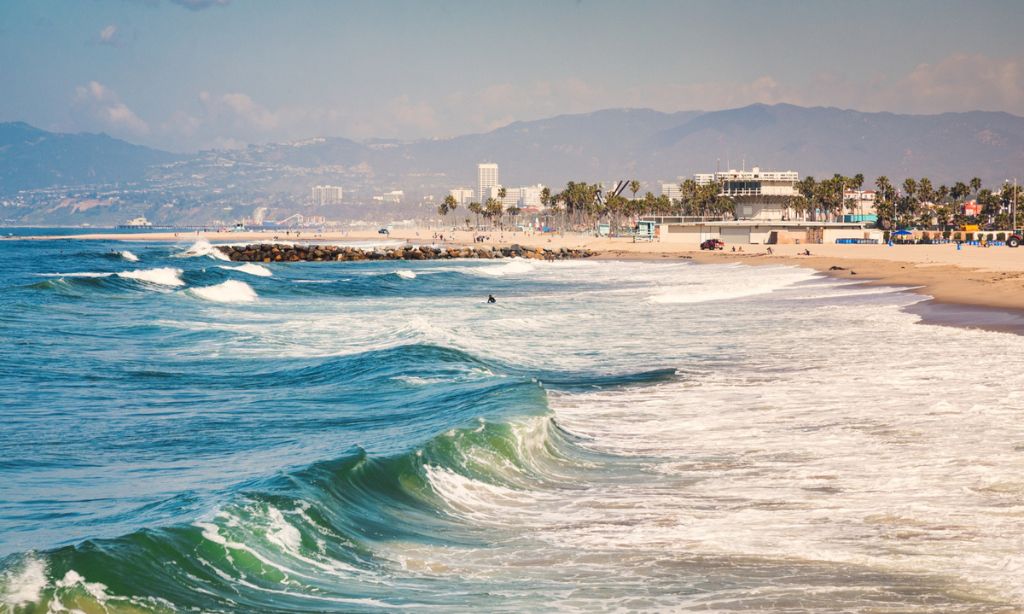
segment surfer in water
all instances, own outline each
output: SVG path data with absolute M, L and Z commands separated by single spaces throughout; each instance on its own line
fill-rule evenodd
M 488 295 L 487 303 L 491 304 L 496 303 L 496 301 L 495 297 L 491 294 Z

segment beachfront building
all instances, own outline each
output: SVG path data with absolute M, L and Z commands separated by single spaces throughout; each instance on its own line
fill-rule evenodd
M 793 199 L 799 195 L 797 188 L 799 174 L 794 171 L 766 171 L 754 166 L 751 170 L 733 170 L 695 175 L 697 185 L 720 184 L 720 196 L 728 197 L 734 204 L 734 215 L 719 218 L 697 217 L 648 216 L 641 219 L 647 226 L 654 229 L 659 240 L 665 242 L 686 243 L 696 245 L 708 239 L 720 239 L 728 245 L 759 244 L 810 244 L 833 243 L 839 240 L 880 241 L 882 232 L 867 227 L 870 219 L 845 219 L 841 222 L 806 221 L 795 219 L 791 207 Z M 874 202 L 874 194 L 857 192 L 856 197 L 862 199 L 867 213 Z
M 876 192 L 868 190 L 845 190 L 843 199 L 844 201 L 844 210 L 848 212 L 842 220 L 849 222 L 877 222 L 877 215 L 874 210 L 876 198 Z
M 342 202 L 343 194 L 343 188 L 339 186 L 327 185 L 317 185 L 312 187 L 312 201 L 314 205 L 321 206 L 332 204 L 337 204 Z
M 449 190 L 449 193 L 458 205 L 465 206 L 472 202 L 474 197 L 474 190 L 467 188 L 457 188 Z
M 491 188 L 499 186 L 499 171 L 497 163 L 481 163 L 477 165 L 478 167 L 478 193 L 483 203 L 490 195 Z
M 983 206 L 978 203 L 976 199 L 972 199 L 963 203 L 961 208 L 963 216 L 973 218 L 981 216 Z
M 654 229 L 655 236 L 662 242 L 686 244 L 695 246 L 708 239 L 720 239 L 728 245 L 761 244 L 811 244 L 834 243 L 838 240 L 848 240 L 880 242 L 882 237 L 881 230 L 870 228 L 863 222 L 828 222 L 793 220 L 735 220 L 707 219 L 672 216 L 644 216 L 639 221 Z
M 698 185 L 705 185 L 717 181 L 721 186 L 720 194 L 731 199 L 735 204 L 734 215 L 737 220 L 785 220 L 790 218 L 791 199 L 799 194 L 796 185 L 799 181 L 799 174 L 794 171 L 764 171 L 758 167 L 754 167 L 750 170 L 731 170 L 712 173 L 695 174 L 695 179 Z

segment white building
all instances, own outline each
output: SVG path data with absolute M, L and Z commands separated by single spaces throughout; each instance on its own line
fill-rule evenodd
M 404 190 L 394 190 L 383 194 L 373 196 L 373 200 L 379 202 L 397 204 L 401 203 L 404 197 Z
M 758 166 L 748 171 L 732 170 L 710 174 L 696 174 L 695 179 L 698 185 L 706 185 L 712 182 L 717 182 L 721 184 L 720 194 L 729 198 L 735 202 L 734 216 L 739 220 L 781 220 L 789 218 L 789 207 L 791 198 L 798 195 L 796 184 L 800 180 L 797 171 L 762 171 Z
M 519 208 L 542 208 L 541 195 L 545 187 L 542 183 L 530 186 L 526 186 L 519 188 Z
M 844 190 L 844 209 L 854 215 L 864 216 L 873 214 L 875 205 L 876 195 L 875 191 L 855 190 Z
M 681 199 L 682 194 L 681 191 L 681 187 L 679 183 L 661 183 L 661 196 L 667 196 L 670 200 L 675 201 Z
M 478 192 L 483 203 L 489 197 L 491 188 L 495 187 L 499 185 L 499 176 L 498 165 L 495 163 L 480 163 L 478 166 Z
M 342 202 L 343 194 L 343 190 L 341 186 L 323 185 L 317 185 L 312 188 L 312 200 L 314 205 L 321 206 L 331 204 L 337 204 Z
M 499 191 L 504 187 L 500 185 L 492 186 L 487 193 L 487 198 L 492 198 L 501 202 L 504 208 L 524 208 L 528 207 L 539 208 L 542 206 L 541 201 L 541 193 L 545 186 L 541 184 L 530 186 L 526 186 L 510 188 L 505 188 L 505 196 L 503 200 L 499 196 Z
M 459 205 L 465 206 L 472 202 L 474 197 L 474 190 L 467 188 L 457 188 L 449 190 L 449 193 Z

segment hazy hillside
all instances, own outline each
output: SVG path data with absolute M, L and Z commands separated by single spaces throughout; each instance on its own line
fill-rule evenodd
M 21 122 L 0 123 L 0 194 L 55 185 L 71 185 L 137 181 L 142 180 L 148 167 L 178 159 L 176 155 L 115 139 L 105 134 L 63 134 L 47 132 Z
M 46 186 L 138 182 L 128 190 L 123 185 L 94 196 L 77 194 L 69 200 L 45 193 L 8 202 L 2 217 L 9 223 L 114 223 L 142 214 L 165 223 L 180 221 L 232 220 L 262 207 L 281 217 L 290 211 L 323 214 L 308 210 L 309 186 L 324 182 L 342 185 L 346 191 L 345 210 L 332 213 L 349 217 L 384 190 L 403 189 L 412 205 L 425 195 L 440 196 L 453 186 L 474 186 L 477 162 L 497 161 L 506 186 L 542 182 L 558 189 L 570 180 L 609 181 L 621 178 L 639 178 L 644 190 L 659 191 L 658 182 L 742 164 L 817 176 L 863 173 L 869 185 L 882 173 L 898 183 L 908 176 L 928 176 L 937 184 L 979 176 L 990 186 L 1016 176 L 1024 181 L 1024 118 L 1004 113 L 974 112 L 922 116 L 861 112 L 831 108 L 806 108 L 784 105 L 756 105 L 722 111 L 665 113 L 644 109 L 617 109 L 514 123 L 490 132 L 447 139 L 404 141 L 374 139 L 360 142 L 338 137 L 315 138 L 293 143 L 252 145 L 240 150 L 206 151 L 181 157 L 98 134 L 54 134 L 20 123 L 0 124 L 0 195 Z M 98 202 L 81 204 L 82 199 L 94 198 Z
M 861 173 L 872 179 L 884 173 L 897 181 L 909 176 L 928 176 L 938 183 L 979 176 L 988 183 L 1000 182 L 1024 171 L 1024 118 L 1004 113 L 980 112 L 913 115 L 861 112 L 831 108 L 759 104 L 725 111 L 665 113 L 643 109 L 609 110 L 512 124 L 484 134 L 473 134 L 447 139 L 368 146 L 341 139 L 328 139 L 322 144 L 289 149 L 270 148 L 274 160 L 299 165 L 308 164 L 312 155 L 319 164 L 368 164 L 377 176 L 400 180 L 411 175 L 444 174 L 452 184 L 473 185 L 476 162 L 498 161 L 503 182 L 512 185 L 537 182 L 560 185 L 571 179 L 597 181 L 631 176 L 650 183 L 722 168 L 759 165 L 764 168 L 789 169 L 816 176 Z
M 884 173 L 896 181 L 909 176 L 928 176 L 938 183 L 978 176 L 990 183 L 1000 182 L 1024 168 L 1024 118 L 1004 113 L 976 112 L 922 116 L 885 113 L 868 113 L 830 108 L 804 108 L 790 105 L 754 106 L 708 113 L 653 136 L 650 141 L 650 151 L 657 153 L 651 161 L 653 167 L 658 159 L 671 161 L 671 166 L 690 170 L 713 168 L 718 157 L 724 169 L 727 156 L 736 168 L 744 157 L 748 167 L 756 163 L 766 168 L 798 170 L 803 175 L 830 175 L 835 172 L 850 174 L 861 172 L 872 179 Z

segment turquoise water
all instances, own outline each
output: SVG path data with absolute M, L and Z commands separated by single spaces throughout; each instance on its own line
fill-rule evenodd
M 921 299 L 892 289 L 856 287 L 792 267 L 695 266 L 685 262 L 658 263 L 508 261 L 315 263 L 244 265 L 219 260 L 208 245 L 65 241 L 3 241 L 0 307 L 0 611 L 389 611 L 406 608 L 446 611 L 738 610 L 799 611 L 1015 611 L 1022 603 L 1024 513 L 1021 337 L 922 325 L 902 309 Z

